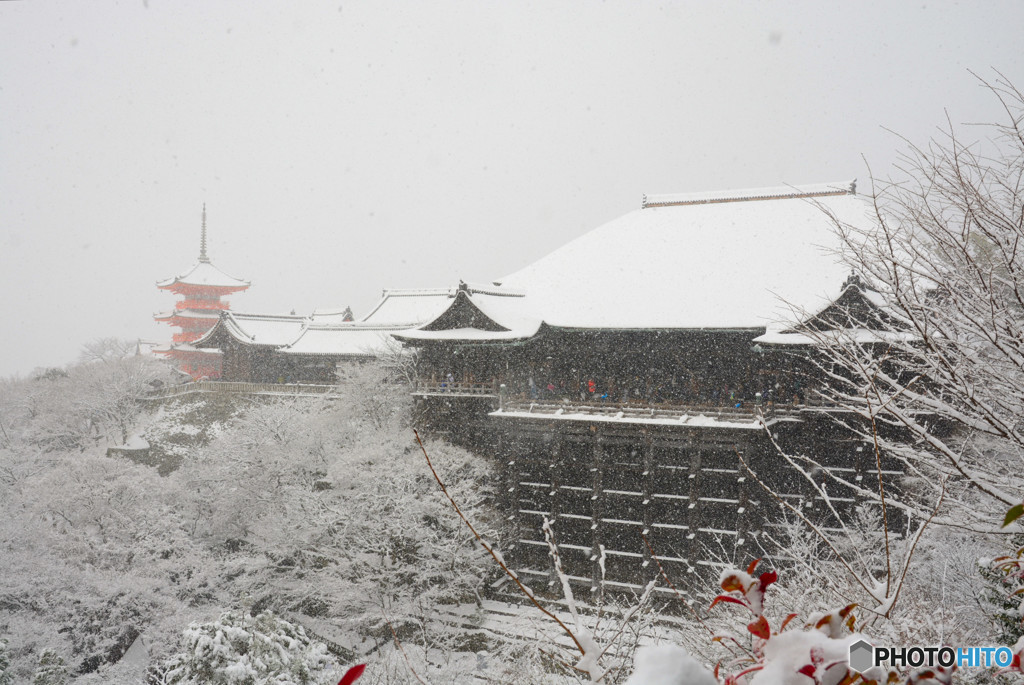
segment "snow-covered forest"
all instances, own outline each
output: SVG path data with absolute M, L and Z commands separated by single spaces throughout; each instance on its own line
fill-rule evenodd
M 267 674 L 287 675 L 281 682 L 331 683 L 353 662 L 369 662 L 363 682 L 575 682 L 591 675 L 565 667 L 583 663 L 554 622 L 525 605 L 508 609 L 523 623 L 516 640 L 493 629 L 512 618 L 495 615 L 484 598 L 501 573 L 464 527 L 431 476 L 409 425 L 407 387 L 390 381 L 376 364 L 354 369 L 342 383 L 340 399 L 199 395 L 157 404 L 135 401 L 153 381 L 169 377 L 162 362 L 119 354 L 114 351 L 27 379 L 5 381 L 2 387 L 2 574 L 0 618 L 7 682 L 66 683 L 137 683 L 147 670 L 155 682 L 269 682 Z M 996 608 L 988 606 L 999 584 L 984 579 L 976 559 L 997 549 L 985 540 L 968 541 L 958 532 L 935 528 L 920 542 L 898 606 L 888 619 L 862 615 L 872 635 L 901 643 L 986 643 L 997 638 Z M 681 645 L 705 667 L 743 655 L 711 641 L 711 633 L 732 632 L 741 643 L 745 619 L 719 607 L 707 613 L 714 587 L 688 594 L 699 620 L 671 592 L 657 594 L 631 614 L 635 598 L 621 597 L 604 617 L 562 615 L 589 650 L 615 645 L 599 666 L 612 671 L 601 682 L 622 682 L 629 673 L 632 650 L 641 643 Z M 835 607 L 871 600 L 817 541 L 796 522 L 780 531 L 798 564 L 783 569 L 764 611 L 776 627 L 790 611 L 813 625 Z M 499 517 L 492 507 L 494 480 L 488 462 L 439 440 L 425 444 L 452 497 L 485 538 L 500 550 Z M 854 521 L 845 550 L 860 548 L 863 574 L 884 566 L 877 521 Z M 688 662 L 681 652 L 653 653 L 642 664 L 651 669 L 663 658 L 673 669 Z M 258 657 L 260 640 L 288 647 L 272 659 Z M 149 659 L 124 656 L 140 635 Z M 906 558 L 908 539 L 894 540 L 896 563 Z M 633 682 L 684 682 L 646 677 L 642 668 Z M 659 626 L 654 614 L 677 617 Z
M 140 357 L 96 359 L 2 384 L 2 429 L 2 568 L 0 634 L 5 640 L 9 682 L 29 682 L 39 670 L 44 653 L 64 664 L 66 679 L 53 675 L 37 682 L 119 682 L 115 666 L 140 633 L 156 666 L 186 649 L 185 629 L 193 622 L 230 621 L 267 612 L 331 621 L 330 636 L 356 655 L 393 642 L 388 622 L 410 643 L 428 645 L 437 656 L 457 649 L 458 633 L 439 634 L 430 619 L 437 606 L 476 602 L 487 569 L 423 465 L 408 424 L 408 400 L 401 387 L 383 382 L 376 368 L 359 369 L 344 385 L 341 399 L 252 399 L 244 397 L 190 397 L 152 407 L 135 401 L 149 382 L 169 375 L 164 363 Z M 470 513 L 484 527 L 491 514 L 478 510 L 490 487 L 488 466 L 460 449 L 433 442 L 430 448 Z M 326 682 L 343 663 L 336 655 L 313 663 L 328 666 L 294 682 Z M 368 681 L 386 682 L 396 667 L 385 659 Z M 150 446 L 108 457 L 107 448 L 125 444 Z M 139 682 L 139 673 L 131 673 L 122 682 Z M 122 456 L 145 452 L 148 458 Z

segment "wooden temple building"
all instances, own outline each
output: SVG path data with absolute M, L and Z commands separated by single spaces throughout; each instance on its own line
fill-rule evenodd
M 367 315 L 355 321 L 350 308 L 336 311 L 315 311 L 310 315 L 249 314 L 227 311 L 222 312 L 211 328 L 193 344 L 199 350 L 217 349 L 223 357 L 222 380 L 261 383 L 333 384 L 337 381 L 340 367 L 353 362 L 361 362 L 391 352 L 399 353 L 402 349 L 391 334 L 415 327 L 435 316 L 447 306 L 454 289 L 385 290 L 380 300 Z
M 229 303 L 221 298 L 227 295 L 248 289 L 251 283 L 227 275 L 212 264 L 207 254 L 206 208 L 203 204 L 199 260 L 183 274 L 158 282 L 157 287 L 171 292 L 182 297 L 171 311 L 155 315 L 156 321 L 165 322 L 179 330 L 172 335 L 172 344 L 158 348 L 153 352 L 165 355 L 181 370 L 194 378 L 221 378 L 221 353 L 215 349 L 200 349 L 192 345 L 215 325 L 222 312 L 229 310 Z
M 840 330 L 883 344 L 884 303 L 844 265 L 829 215 L 854 225 L 871 225 L 870 207 L 850 183 L 695 195 L 648 196 L 638 209 L 575 240 L 514 274 L 487 285 L 461 284 L 438 314 L 417 327 L 393 335 L 419 352 L 420 382 L 414 393 L 422 423 L 495 457 L 504 470 L 504 502 L 514 527 L 514 565 L 542 585 L 553 581 L 541 522 L 551 520 L 564 563 L 573 580 L 596 591 L 605 572 L 607 584 L 637 587 L 656 573 L 645 537 L 673 578 L 716 569 L 721 563 L 746 563 L 774 544 L 771 523 L 778 508 L 762 484 L 802 511 L 813 512 L 825 526 L 836 524 L 807 481 L 778 452 L 811 456 L 833 475 L 851 484 L 872 483 L 875 463 L 872 447 L 838 425 L 817 392 L 814 331 Z M 833 504 L 850 509 L 862 501 L 855 491 L 830 484 Z

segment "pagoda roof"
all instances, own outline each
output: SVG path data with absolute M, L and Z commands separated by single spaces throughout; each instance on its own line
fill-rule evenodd
M 152 352 L 156 354 L 201 356 L 202 355 L 223 355 L 219 349 L 211 348 L 198 349 L 194 344 L 188 343 L 175 343 L 173 344 L 153 347 Z
M 250 287 L 250 282 L 235 278 L 224 273 L 210 262 L 201 259 L 187 271 L 172 278 L 157 282 L 157 288 L 173 289 L 179 285 L 232 290 L 242 290 Z
M 170 320 L 176 318 L 218 320 L 222 310 L 198 309 L 176 309 L 166 312 L 162 312 L 154 315 L 154 319 L 158 321 Z

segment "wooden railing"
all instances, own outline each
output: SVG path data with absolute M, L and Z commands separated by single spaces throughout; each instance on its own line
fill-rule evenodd
M 650 404 L 638 403 L 588 403 L 535 400 L 510 399 L 503 402 L 502 409 L 505 412 L 527 413 L 540 415 L 575 414 L 629 418 L 645 418 L 678 419 L 681 415 L 702 416 L 724 420 L 754 421 L 762 417 L 766 420 L 773 419 L 778 412 L 791 408 L 799 408 L 791 405 L 779 406 L 772 404 L 759 405 L 744 403 L 741 407 L 730 406 L 696 405 L 665 403 Z
M 459 395 L 492 396 L 497 397 L 499 391 L 496 381 L 473 382 L 419 381 L 413 391 L 413 395 L 441 395 L 452 394 Z
M 332 395 L 339 389 L 334 385 L 296 384 L 283 384 L 217 381 L 197 381 L 184 384 L 162 388 L 154 391 L 143 398 L 149 400 L 164 399 L 194 393 L 222 393 L 245 394 L 278 395 Z

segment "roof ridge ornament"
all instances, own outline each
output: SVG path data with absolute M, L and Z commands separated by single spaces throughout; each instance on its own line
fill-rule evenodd
M 864 282 L 856 271 L 851 269 L 850 274 L 841 286 L 843 291 L 851 287 L 856 287 L 858 290 L 863 291 L 867 289 Z
M 775 187 L 725 191 L 714 191 L 694 193 L 653 194 L 643 194 L 641 209 L 664 207 L 701 205 L 771 200 L 808 199 L 856 194 L 856 179 L 852 182 L 832 183 L 799 186 L 789 185 Z
M 202 263 L 211 263 L 207 255 L 207 238 L 206 215 L 206 207 L 205 202 L 203 204 L 202 213 L 201 236 L 199 261 Z

